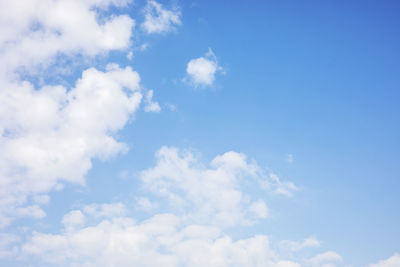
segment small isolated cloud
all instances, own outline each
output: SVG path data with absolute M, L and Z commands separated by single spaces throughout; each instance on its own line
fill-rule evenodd
M 294 163 L 294 158 L 293 154 L 288 154 L 287 157 L 287 162 L 290 164 Z
M 191 84 L 196 87 L 201 86 L 211 86 L 215 79 L 215 73 L 223 71 L 222 67 L 218 65 L 217 59 L 211 48 L 207 52 L 204 57 L 197 58 L 190 60 L 187 66 L 186 73 L 187 71 L 187 78 L 184 79 Z
M 130 60 L 134 59 L 133 58 L 133 53 L 131 50 L 127 55 L 127 59 Z
M 177 107 L 175 104 L 167 103 L 165 106 L 167 109 L 173 112 L 177 111 L 178 108 Z
M 292 193 L 298 190 L 297 186 L 293 183 L 289 181 L 281 181 L 281 179 L 275 173 L 271 172 L 269 175 L 270 180 L 267 180 L 263 182 L 263 186 L 266 188 L 269 188 L 270 186 L 270 181 L 273 181 L 275 188 L 274 192 L 277 194 L 283 195 L 289 197 L 290 197 L 294 194 Z
M 170 31 L 175 29 L 175 26 L 181 25 L 181 21 L 180 19 L 181 13 L 179 9 L 175 8 L 171 10 L 166 9 L 159 3 L 152 0 L 148 0 L 145 9 L 144 7 L 145 21 L 141 25 L 142 29 L 148 34 L 162 33 L 166 33 Z
M 160 105 L 152 100 L 153 94 L 153 90 L 149 90 L 146 95 L 144 100 L 145 104 L 144 110 L 147 112 L 159 112 L 161 109 Z

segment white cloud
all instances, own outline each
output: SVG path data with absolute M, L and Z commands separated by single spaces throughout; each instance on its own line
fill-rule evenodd
M 131 1 L 123 0 L 31 0 L 29 1 L 0 1 L 0 58 L 2 63 L 0 69 L 0 227 L 6 227 L 15 217 L 28 216 L 40 218 L 46 215 L 39 205 L 46 204 L 49 197 L 45 195 L 51 190 L 63 188 L 61 182 L 68 182 L 84 184 L 84 176 L 91 167 L 92 158 L 105 159 L 127 150 L 126 146 L 113 137 L 127 122 L 137 109 L 141 100 L 138 74 L 128 67 L 123 69 L 116 65 L 108 65 L 106 73 L 91 67 L 84 72 L 73 88 L 54 85 L 35 86 L 18 74 L 23 69 L 29 73 L 34 73 L 38 79 L 43 80 L 42 72 L 60 56 L 72 57 L 79 54 L 83 57 L 90 57 L 113 50 L 128 48 L 135 20 L 126 15 L 105 15 L 104 11 L 111 6 L 124 7 Z
M 279 266 L 286 267 L 299 265 L 290 261 L 282 261 L 276 253 L 270 248 L 269 239 L 264 235 L 259 235 L 246 239 L 234 240 L 214 226 L 187 224 L 181 218 L 171 214 L 159 214 L 139 223 L 127 217 L 115 217 L 101 221 L 92 226 L 88 226 L 59 234 L 51 234 L 35 233 L 21 249 L 27 257 L 35 255 L 40 257 L 42 261 L 55 265 L 82 266 L 219 266 Z
M 5 233 L 0 233 L 0 259 L 2 258 L 11 257 L 15 255 L 18 251 L 18 247 L 17 244 L 20 240 L 20 236 L 19 238 L 17 235 Z
M 80 210 L 73 210 L 63 216 L 63 218 L 62 222 L 66 231 L 70 232 L 76 229 L 77 228 L 81 228 L 85 223 L 85 218 L 83 214 Z
M 159 209 L 165 213 L 153 213 L 150 218 L 139 221 L 129 214 L 129 209 L 122 203 L 87 205 L 78 210 L 74 210 L 65 215 L 63 221 L 64 229 L 57 234 L 50 234 L 35 232 L 20 246 L 23 258 L 30 259 L 34 256 L 40 259 L 40 263 L 46 263 L 50 265 L 87 266 L 240 266 L 299 267 L 303 259 L 285 258 L 272 248 L 268 236 L 262 234 L 236 239 L 230 235 L 227 226 L 247 227 L 246 221 L 268 217 L 268 210 L 264 200 L 258 197 L 256 188 L 261 180 L 271 178 L 263 175 L 257 164 L 248 160 L 244 154 L 233 152 L 227 152 L 212 159 L 209 165 L 203 164 L 193 153 L 163 146 L 156 154 L 157 160 L 155 166 L 140 173 L 142 193 L 157 194 L 159 202 L 150 201 L 148 197 L 137 197 L 134 207 L 150 212 Z M 307 264 L 328 264 L 337 260 L 337 254 L 329 252 L 310 259 Z M 316 240 L 309 238 L 304 240 L 300 246 L 314 246 Z M 169 211 L 166 203 L 173 206 Z M 246 191 L 250 188 L 252 196 Z M 271 188 L 275 181 L 271 180 Z M 268 192 L 262 191 L 261 196 Z
M 142 172 L 141 178 L 145 186 L 157 195 L 164 197 L 169 201 L 169 205 L 184 211 L 190 210 L 198 221 L 208 221 L 212 223 L 225 225 L 228 224 L 235 224 L 239 221 L 244 221 L 244 215 L 248 207 L 251 203 L 247 203 L 246 198 L 239 189 L 238 180 L 242 174 L 247 175 L 253 175 L 255 166 L 248 165 L 243 155 L 234 152 L 230 152 L 216 158 L 212 162 L 212 168 L 208 169 L 203 167 L 190 152 L 186 152 L 180 153 L 179 149 L 173 148 L 163 147 L 156 153 L 157 163 L 154 168 Z
M 277 185 L 275 191 L 276 194 L 280 194 L 285 196 L 290 197 L 293 195 L 293 192 L 298 190 L 297 186 L 291 182 L 287 181 L 281 181 L 280 179 L 275 173 L 271 172 L 269 175 L 270 179 L 273 180 L 276 185 Z M 264 184 L 264 186 L 268 188 L 269 186 L 269 184 Z
M 36 90 L 30 82 L 5 83 L 0 93 L 0 124 L 3 133 L 0 137 L 0 215 L 0 225 L 5 226 L 10 222 L 6 217 L 21 216 L 30 212 L 33 216 L 41 218 L 45 215 L 35 206 L 21 208 L 30 196 L 36 199 L 38 203 L 43 202 L 35 195 L 42 195 L 53 189 L 61 181 L 84 184 L 84 176 L 91 167 L 92 158 L 106 159 L 118 153 L 126 151 L 127 147 L 112 136 L 127 123 L 129 118 L 137 109 L 141 100 L 141 96 L 139 84 L 140 79 L 138 74 L 129 67 L 122 69 L 115 65 L 109 67 L 107 73 L 92 68 L 83 72 L 82 78 L 77 81 L 75 87 L 68 90 L 61 86 L 45 86 Z
M 105 217 L 110 218 L 114 217 L 123 216 L 127 213 L 127 209 L 123 203 L 113 203 L 111 204 L 104 204 L 100 205 L 96 204 L 88 205 L 83 208 L 84 212 L 89 215 L 96 218 L 100 218 Z
M 389 258 L 385 260 L 383 260 L 375 264 L 368 265 L 371 267 L 396 267 L 400 266 L 400 255 L 396 253 L 394 255 Z
M 177 107 L 175 104 L 168 103 L 164 105 L 166 106 L 165 107 L 169 110 L 173 112 L 177 111 L 178 108 Z
M 136 200 L 137 205 L 136 206 L 137 209 L 149 212 L 152 211 L 158 207 L 158 204 L 149 200 L 148 198 L 144 197 L 137 197 Z
M 291 164 L 294 162 L 294 158 L 293 154 L 288 154 L 287 157 L 287 161 L 290 165 Z
M 131 50 L 129 53 L 128 51 L 127 58 L 128 60 L 132 60 L 133 58 L 133 53 Z
M 337 253 L 332 251 L 327 251 L 329 252 L 322 253 L 315 256 L 307 260 L 307 261 L 309 264 L 309 265 L 317 267 L 332 267 L 336 266 L 334 262 L 338 262 L 342 261 L 342 257 Z
M 266 218 L 268 215 L 268 208 L 265 203 L 264 201 L 260 200 L 259 201 L 253 202 L 249 207 L 249 211 L 257 218 Z
M 187 66 L 186 73 L 187 71 L 187 76 L 186 80 L 194 86 L 196 87 L 201 86 L 211 86 L 215 79 L 215 74 L 220 71 L 222 71 L 222 67 L 219 66 L 215 55 L 210 48 L 204 57 L 197 58 L 190 60 Z
M 21 247 L 22 255 L 27 259 L 31 259 L 33 255 L 39 258 L 40 262 L 62 266 L 180 266 L 250 266 L 287 267 L 316 266 L 321 267 L 334 266 L 334 262 L 341 261 L 341 257 L 335 252 L 327 252 L 316 256 L 303 263 L 301 259 L 289 259 L 285 258 L 272 248 L 268 236 L 264 235 L 256 235 L 246 238 L 234 239 L 221 228 L 207 223 L 199 224 L 193 221 L 188 221 L 184 216 L 168 213 L 156 214 L 145 220 L 139 222 L 131 217 L 121 213 L 105 217 L 99 217 L 87 211 L 85 207 L 81 210 L 74 210 L 64 216 L 64 223 L 69 217 L 65 230 L 57 234 L 50 234 L 35 232 Z M 117 204 L 91 204 L 96 207 L 113 206 Z
M 161 203 L 174 210 L 180 210 L 182 214 L 198 222 L 206 222 L 221 226 L 253 223 L 256 219 L 268 217 L 268 209 L 263 199 L 258 197 L 255 191 L 260 197 L 266 192 L 258 189 L 260 184 L 267 182 L 268 178 L 262 174 L 262 170 L 255 163 L 249 162 L 244 154 L 231 151 L 215 157 L 210 163 L 210 168 L 202 163 L 190 151 L 180 151 L 176 148 L 163 147 L 156 154 L 157 162 L 155 167 L 141 172 L 141 178 L 145 187 L 157 196 L 167 199 Z M 241 190 L 242 185 L 252 189 L 251 194 Z M 277 185 L 274 180 L 268 180 L 273 188 Z
M 309 237 L 300 242 L 289 240 L 282 240 L 280 243 L 280 247 L 283 249 L 296 252 L 297 251 L 299 251 L 305 248 L 314 247 L 319 247 L 321 242 L 314 237 Z
M 181 25 L 180 15 L 181 16 L 180 10 L 176 8 L 171 10 L 165 9 L 161 4 L 157 2 L 152 0 L 148 0 L 145 9 L 144 7 L 145 21 L 141 25 L 142 29 L 144 29 L 147 34 L 161 33 L 165 33 L 175 29 L 175 26 Z
M 129 46 L 134 20 L 126 15 L 103 17 L 96 8 L 107 9 L 110 5 L 123 6 L 130 1 L 120 0 L 87 0 L 83 1 L 73 0 L 31 0 L 29 1 L 0 1 L 0 37 L 0 56 L 2 63 L 2 72 L 9 72 L 21 67 L 31 68 L 37 64 L 46 66 L 53 61 L 53 57 L 61 53 L 70 55 L 79 53 L 92 56 L 109 50 L 124 49 Z
M 147 112 L 160 112 L 161 108 L 160 105 L 152 100 L 153 96 L 153 90 L 149 90 L 146 94 L 144 100 L 145 105 L 144 110 Z

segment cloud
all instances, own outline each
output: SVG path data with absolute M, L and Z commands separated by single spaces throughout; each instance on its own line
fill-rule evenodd
M 11 257 L 15 256 L 18 252 L 18 248 L 17 243 L 20 242 L 20 237 L 16 235 L 12 234 L 4 233 L 0 233 L 0 259 L 2 258 Z
M 328 251 L 317 255 L 307 260 L 310 266 L 321 267 L 331 267 L 337 266 L 333 263 L 342 261 L 342 257 L 337 253 L 332 251 Z
M 101 10 L 107 9 L 111 6 L 124 6 L 130 1 L 122 0 L 87 0 L 83 1 L 71 0 L 32 0 L 30 1 L 0 1 L 0 30 L 2 34 L 0 38 L 0 56 L 2 63 L 1 69 L 2 74 L 12 72 L 17 68 L 23 67 L 31 70 L 38 65 L 47 66 L 54 61 L 54 57 L 61 54 L 71 55 L 80 54 L 91 56 L 112 50 L 128 48 L 135 21 L 126 15 L 103 16 Z
M 158 209 L 158 204 L 151 201 L 148 198 L 144 197 L 137 197 L 135 198 L 136 202 L 136 207 L 138 210 L 142 210 L 148 212 L 155 210 L 157 207 Z
M 142 96 L 139 85 L 139 75 L 129 67 L 121 68 L 117 65 L 109 65 L 105 72 L 92 68 L 85 70 L 71 89 L 60 85 L 36 85 L 29 81 L 26 74 L 33 73 L 36 78 L 43 80 L 43 71 L 53 63 L 57 64 L 57 59 L 63 56 L 71 58 L 78 54 L 84 57 L 90 57 L 110 51 L 128 48 L 135 21 L 126 15 L 106 15 L 105 11 L 111 7 L 124 7 L 131 1 L 123 0 L 57 0 L 33 0 L 31 1 L 0 1 L 0 58 L 2 63 L 0 69 L 0 228 L 7 226 L 15 217 L 28 216 L 41 218 L 46 215 L 39 205 L 48 203 L 47 192 L 54 189 L 60 189 L 63 182 L 68 182 L 84 184 L 84 176 L 91 167 L 92 158 L 105 159 L 124 151 L 128 148 L 114 138 L 115 133 L 123 127 L 138 108 Z
M 291 164 L 294 162 L 294 156 L 292 154 L 288 154 L 287 157 L 287 161 L 290 165 Z
M 256 219 L 268 217 L 268 208 L 261 196 L 266 192 L 258 189 L 261 182 L 265 182 L 269 177 L 264 176 L 257 164 L 249 162 L 244 154 L 231 151 L 215 157 L 207 167 L 196 158 L 194 154 L 188 151 L 182 151 L 172 147 L 163 147 L 156 153 L 157 163 L 153 168 L 144 171 L 139 175 L 145 187 L 156 196 L 166 200 L 161 203 L 172 210 L 181 210 L 182 214 L 199 222 L 206 222 L 221 226 L 227 226 L 253 223 Z M 241 190 L 242 184 L 253 190 L 252 194 L 245 192 Z M 273 179 L 269 182 L 274 183 Z M 274 187 L 275 183 L 270 185 Z
M 298 190 L 297 186 L 291 182 L 289 181 L 281 181 L 280 179 L 275 173 L 271 172 L 269 175 L 269 178 L 274 181 L 275 185 L 276 185 L 274 193 L 290 197 L 293 195 L 293 192 Z M 266 183 L 264 183 L 264 187 L 269 188 L 269 184 L 266 180 Z
M 270 247 L 268 236 L 260 235 L 246 239 L 234 240 L 215 227 L 193 224 L 185 225 L 181 218 L 171 214 L 158 214 L 139 223 L 132 219 L 125 217 L 119 217 L 103 220 L 92 226 L 87 226 L 60 234 L 51 234 L 35 233 L 32 237 L 22 248 L 23 253 L 28 257 L 37 256 L 44 262 L 55 265 L 82 266 L 216 266 L 299 266 L 294 263 L 286 261 L 283 263 Z
M 280 247 L 283 249 L 295 252 L 299 251 L 306 248 L 317 247 L 319 247 L 321 242 L 314 237 L 309 237 L 300 242 L 288 240 L 282 240 L 280 243 Z
M 193 152 L 170 147 L 162 147 L 156 154 L 156 162 L 154 167 L 142 171 L 139 175 L 143 197 L 137 197 L 133 210 L 123 203 L 97 204 L 86 205 L 79 209 L 72 210 L 63 217 L 63 228 L 57 233 L 50 233 L 33 232 L 19 247 L 23 259 L 39 259 L 38 264 L 78 266 L 216 266 L 244 266 L 299 267 L 304 263 L 313 266 L 338 261 L 338 254 L 331 252 L 320 254 L 305 262 L 300 258 L 286 258 L 274 249 L 268 236 L 264 234 L 257 234 L 235 239 L 229 232 L 233 225 L 234 231 L 251 226 L 245 222 L 268 218 L 268 209 L 262 197 L 269 192 L 256 192 L 262 179 L 269 179 L 255 162 L 251 161 L 243 154 L 231 151 L 215 157 L 206 165 Z M 319 242 L 311 237 L 298 244 L 293 241 L 290 246 L 300 247 L 315 246 Z M 132 212 L 138 209 L 153 213 L 148 218 L 137 220 Z M 271 187 L 275 186 L 271 180 Z
M 168 9 L 163 8 L 162 4 L 152 0 L 148 0 L 145 9 L 144 7 L 145 21 L 141 25 L 142 29 L 148 34 L 162 33 L 166 33 L 176 28 L 174 27 L 182 24 L 180 18 L 181 14 L 180 10 L 176 8 L 171 10 L 166 10 Z
M 42 202 L 37 196 L 48 192 L 56 187 L 58 183 L 67 182 L 84 184 L 84 176 L 91 167 L 92 158 L 106 159 L 127 150 L 127 146 L 113 138 L 115 133 L 123 127 L 138 108 L 142 97 L 139 84 L 140 79 L 138 74 L 129 67 L 123 69 L 116 65 L 110 65 L 106 72 L 91 68 L 83 72 L 81 78 L 76 82 L 75 87 L 68 89 L 61 86 L 45 86 L 41 88 L 36 88 L 29 82 L 4 83 L 0 95 L 0 135 L 0 225 L 5 226 L 9 223 L 9 217 L 16 217 L 30 214 L 35 217 L 43 217 L 44 213 L 36 206 L 22 207 L 30 198 Z
M 400 266 L 400 255 L 396 253 L 394 255 L 389 258 L 385 260 L 383 260 L 375 264 L 368 265 L 371 267 L 396 267 Z
M 83 214 L 80 210 L 73 210 L 63 216 L 63 218 L 62 222 L 67 232 L 72 232 L 75 228 L 79 228 L 83 226 L 85 222 L 85 218 Z
M 72 266 L 186 266 L 254 266 L 287 267 L 314 266 L 335 266 L 331 263 L 340 261 L 341 257 L 336 252 L 328 252 L 315 256 L 303 264 L 301 259 L 287 259 L 274 250 L 268 236 L 260 234 L 244 238 L 235 239 L 219 227 L 208 223 L 198 223 L 188 220 L 183 216 L 171 213 L 159 213 L 139 222 L 125 213 L 113 213 L 100 217 L 87 210 L 86 206 L 79 210 L 75 210 L 66 214 L 63 219 L 64 229 L 57 234 L 50 234 L 34 232 L 20 248 L 23 257 L 32 260 L 33 256 L 41 263 L 46 263 L 51 265 Z M 113 203 L 109 204 L 92 204 L 87 206 L 103 207 L 126 207 L 120 203 Z
M 217 59 L 215 55 L 210 48 L 204 57 L 197 58 L 190 60 L 187 66 L 186 73 L 187 71 L 187 76 L 186 80 L 191 84 L 196 87 L 201 86 L 211 86 L 215 79 L 215 74 L 223 70 L 218 64 Z
M 160 112 L 161 108 L 159 104 L 158 103 L 153 101 L 152 99 L 153 95 L 153 90 L 150 90 L 146 93 L 144 101 L 145 103 L 144 111 L 149 112 Z

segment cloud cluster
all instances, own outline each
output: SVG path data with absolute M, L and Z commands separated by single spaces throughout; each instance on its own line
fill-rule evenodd
M 262 179 L 270 179 L 263 176 L 259 167 L 253 162 L 249 162 L 244 154 L 233 152 L 228 152 L 215 157 L 208 168 L 191 152 L 163 146 L 156 154 L 156 162 L 155 166 L 141 172 L 140 177 L 145 192 L 159 196 L 161 200 L 155 205 L 143 197 L 137 198 L 137 205 L 147 207 L 154 205 L 146 211 L 154 212 L 148 219 L 139 222 L 129 215 L 131 209 L 120 203 L 87 205 L 78 210 L 71 211 L 65 215 L 62 221 L 64 229 L 58 234 L 35 233 L 21 248 L 23 255 L 30 258 L 37 256 L 41 262 L 56 265 L 81 266 L 246 266 L 296 267 L 301 265 L 289 260 L 284 260 L 271 248 L 268 235 L 257 235 L 247 238 L 234 240 L 225 230 L 232 226 L 239 226 L 250 221 L 267 217 L 268 212 L 264 199 L 248 195 L 240 184 L 257 187 Z M 156 209 L 164 211 L 154 213 Z
M 71 211 L 64 216 L 62 222 L 63 228 L 58 234 L 51 234 L 36 232 L 20 247 L 21 255 L 27 259 L 36 259 L 41 264 L 64 266 L 220 266 L 316 267 L 333 266 L 342 259 L 337 253 L 330 251 L 305 259 L 298 255 L 286 257 L 275 249 L 268 236 L 261 233 L 245 238 L 233 238 L 229 230 L 232 226 L 241 227 L 244 220 L 252 218 L 263 219 L 267 214 L 266 207 L 263 199 L 254 200 L 246 192 L 246 187 L 258 186 L 261 179 L 271 179 L 267 176 L 262 176 L 260 168 L 253 162 L 249 162 L 243 153 L 229 152 L 215 157 L 207 167 L 192 152 L 179 150 L 175 148 L 163 147 L 156 154 L 156 162 L 155 166 L 141 172 L 140 177 L 146 197 L 155 193 L 161 197 L 156 206 L 144 197 L 137 198 L 137 204 L 127 203 L 93 204 Z M 310 237 L 301 242 L 286 240 L 280 244 L 296 253 L 305 248 L 319 246 L 319 240 Z M 132 213 L 133 206 L 148 207 L 147 211 L 152 213 L 147 219 L 137 221 Z M 173 209 L 168 209 L 168 205 L 173 205 Z M 280 186 L 275 184 L 270 187 Z
M 196 87 L 200 87 L 211 86 L 215 79 L 215 73 L 223 71 L 222 67 L 218 65 L 217 59 L 215 55 L 210 48 L 204 57 L 196 58 L 189 61 L 186 68 L 187 76 L 186 80 L 191 84 Z
M 217 227 L 183 223 L 181 218 L 171 214 L 158 214 L 140 223 L 128 217 L 115 217 L 111 219 L 103 219 L 97 224 L 90 226 L 86 225 L 77 229 L 68 225 L 63 234 L 49 234 L 35 233 L 31 239 L 22 248 L 23 252 L 30 257 L 38 255 L 45 263 L 62 266 L 180 266 L 281 266 L 300 266 L 292 262 L 282 262 L 279 257 L 270 247 L 268 237 L 261 235 L 235 241 L 229 236 L 223 233 Z M 78 216 L 87 216 L 82 213 Z
M 268 183 L 273 189 L 281 186 L 263 173 L 256 163 L 249 162 L 244 154 L 231 151 L 215 157 L 211 162 L 209 167 L 203 165 L 190 151 L 182 151 L 172 147 L 163 147 L 156 154 L 157 162 L 155 167 L 142 172 L 140 176 L 145 188 L 152 192 L 156 196 L 165 199 L 161 202 L 172 210 L 181 210 L 183 215 L 194 218 L 199 222 L 206 222 L 221 226 L 225 226 L 241 224 L 251 224 L 254 220 L 268 217 L 268 209 L 263 197 L 267 191 L 257 189 Z M 246 187 L 253 191 L 251 195 L 242 190 Z M 258 196 L 253 192 L 258 192 Z
M 17 68 L 31 68 L 38 65 L 48 65 L 54 61 L 54 56 L 62 54 L 72 55 L 78 53 L 91 56 L 104 52 L 117 49 L 124 49 L 128 47 L 131 36 L 131 32 L 135 22 L 128 15 L 106 16 L 103 11 L 112 6 L 125 6 L 130 1 L 124 0 L 46 0 L 32 0 L 30 1 L 0 1 L 0 42 L 1 74 L 7 73 L 8 75 Z
M 42 219 L 45 215 L 40 206 L 48 201 L 46 193 L 53 189 L 61 189 L 61 182 L 84 183 L 84 176 L 91 167 L 92 158 L 105 159 L 126 150 L 126 146 L 114 138 L 115 133 L 123 127 L 138 108 L 142 98 L 139 75 L 129 67 L 121 68 L 117 65 L 109 64 L 104 72 L 91 67 L 85 70 L 72 88 L 59 85 L 36 85 L 23 73 L 32 73 L 40 79 L 42 69 L 57 61 L 57 57 L 80 55 L 89 57 L 117 49 L 124 49 L 129 46 L 134 20 L 126 15 L 106 15 L 107 8 L 124 6 L 130 1 L 124 0 L 35 0 L 31 1 L 0 1 L 0 58 L 2 63 L 0 69 L 0 228 L 7 226 L 15 217 L 28 216 Z
M 142 96 L 139 90 L 139 75 L 129 67 L 123 69 L 113 65 L 108 71 L 103 72 L 92 68 L 83 72 L 82 76 L 76 83 L 75 87 L 68 90 L 61 86 L 46 86 L 42 88 L 36 89 L 28 82 L 22 82 L 18 84 L 7 84 L 0 92 L 0 119 L 1 123 L 0 150 L 0 212 L 3 217 L 13 216 L 12 211 L 20 211 L 18 215 L 26 215 L 30 214 L 35 217 L 43 217 L 43 212 L 36 206 L 32 206 L 22 209 L 18 207 L 26 202 L 27 198 L 47 192 L 63 181 L 84 184 L 84 176 L 91 167 L 91 158 L 106 159 L 127 149 L 125 145 L 117 141 L 112 135 L 126 124 L 130 116 L 138 109 Z M 0 222 L 3 227 L 7 224 L 6 218 L 1 218 Z

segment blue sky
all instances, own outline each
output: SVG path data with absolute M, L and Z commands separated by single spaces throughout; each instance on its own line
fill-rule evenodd
M 7 266 L 237 266 L 305 267 L 352 266 L 390 267 L 400 266 L 399 159 L 399 66 L 400 58 L 399 17 L 400 5 L 395 1 L 237 1 L 135 1 L 121 0 L 49 1 L 26 1 L 23 6 L 5 0 L 0 6 L 0 33 L 1 82 L 0 105 L 0 175 L 2 187 L 0 194 L 0 264 Z

